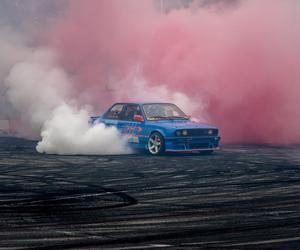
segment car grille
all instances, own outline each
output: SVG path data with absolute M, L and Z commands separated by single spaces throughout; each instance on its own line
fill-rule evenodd
M 218 129 L 191 129 L 187 130 L 188 132 L 188 136 L 217 136 L 218 134 Z

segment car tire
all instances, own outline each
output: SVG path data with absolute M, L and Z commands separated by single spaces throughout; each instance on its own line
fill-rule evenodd
M 149 137 L 147 147 L 148 145 L 148 152 L 152 155 L 160 155 L 164 153 L 165 151 L 165 144 L 164 137 L 158 132 L 153 132 Z

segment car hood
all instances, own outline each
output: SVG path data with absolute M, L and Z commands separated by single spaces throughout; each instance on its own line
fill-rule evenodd
M 158 126 L 161 126 L 166 128 L 183 129 L 189 129 L 206 128 L 212 128 L 216 129 L 217 127 L 213 125 L 203 123 L 195 122 L 188 120 L 168 120 L 166 121 L 162 120 L 160 121 L 153 121 L 149 122 L 152 123 Z

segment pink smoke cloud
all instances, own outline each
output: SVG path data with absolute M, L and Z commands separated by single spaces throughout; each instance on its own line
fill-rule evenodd
M 172 11 L 168 14 L 163 15 L 156 10 L 152 1 L 126 0 L 111 0 L 107 1 L 90 0 L 86 1 L 70 1 L 68 11 L 64 19 L 58 22 L 47 37 L 49 45 L 53 46 L 60 53 L 63 65 L 68 71 L 76 76 L 79 90 L 86 92 L 95 107 L 109 105 L 112 100 L 112 95 L 107 86 L 111 78 L 118 79 L 125 77 L 134 65 L 139 65 L 147 82 L 153 85 L 165 84 L 172 91 L 183 92 L 194 100 L 198 99 L 206 103 L 205 113 L 210 117 L 210 121 L 219 125 L 224 142 L 265 143 L 300 143 L 300 137 L 300 68 L 300 21 L 300 2 L 293 0 L 260 0 L 242 1 L 237 7 L 225 9 L 214 8 L 186 9 Z

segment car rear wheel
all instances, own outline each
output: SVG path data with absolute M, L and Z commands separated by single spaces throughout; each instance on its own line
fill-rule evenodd
M 159 133 L 157 132 L 155 132 L 151 134 L 148 140 L 148 150 L 151 155 L 157 155 L 161 154 L 165 152 L 165 147 L 164 140 L 163 136 Z

